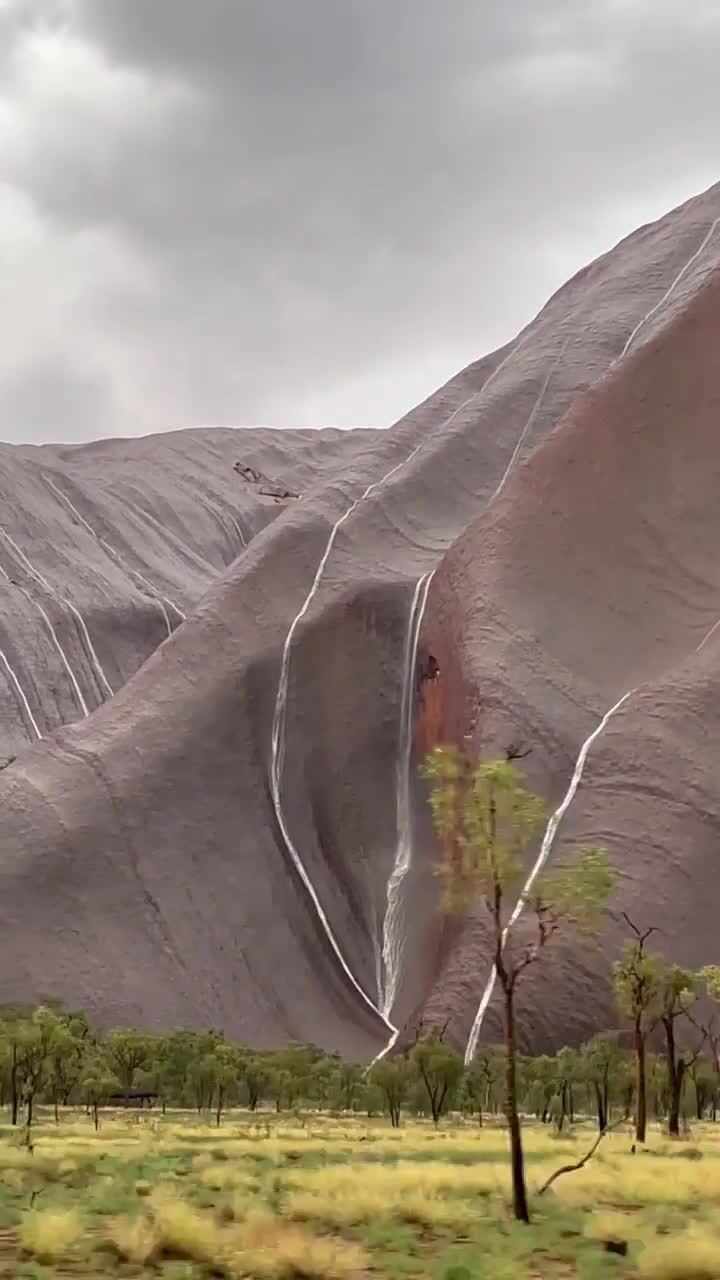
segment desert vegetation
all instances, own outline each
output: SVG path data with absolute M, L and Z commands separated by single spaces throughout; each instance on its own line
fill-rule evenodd
M 247 1084 L 240 1074 L 226 1089 L 227 1104 L 217 1125 L 216 1101 L 206 1093 L 198 1112 L 191 1093 L 140 1109 L 100 1106 L 98 1126 L 82 1083 L 55 1115 L 51 1088 L 34 1109 L 30 1141 L 24 1125 L 11 1126 L 8 1106 L 0 1134 L 0 1273 L 37 1280 L 40 1276 L 297 1277 L 437 1276 L 441 1280 L 483 1277 L 638 1276 L 676 1278 L 717 1276 L 719 1259 L 715 1232 L 720 1194 L 720 1130 L 712 1122 L 716 1082 L 709 1063 L 684 1088 L 679 1141 L 665 1133 L 670 1095 L 662 1057 L 648 1054 L 648 1131 L 643 1149 L 632 1154 L 633 1117 L 625 1121 L 634 1081 L 633 1058 L 609 1040 L 550 1057 L 518 1060 L 530 1226 L 515 1222 L 505 1120 L 503 1049 L 488 1048 L 449 1088 L 451 1102 L 435 1124 L 426 1084 L 409 1058 L 386 1066 L 404 1074 L 399 1128 L 389 1124 L 382 1085 L 306 1046 L 293 1046 L 292 1103 L 272 1072 L 287 1080 L 285 1054 L 260 1055 L 268 1074 L 254 1111 L 249 1110 Z M 594 1090 L 611 1058 L 606 1101 L 612 1128 L 586 1166 L 542 1189 L 558 1168 L 579 1163 L 598 1135 Z M 154 1067 L 148 1059 L 144 1083 L 149 1086 Z
M 28 1277 L 71 1275 L 269 1277 L 436 1276 L 442 1279 L 623 1275 L 675 1280 L 720 1276 L 720 1251 L 715 1234 L 720 1193 L 720 1128 L 715 1126 L 720 1090 L 720 1038 L 713 1012 L 720 1000 L 720 970 L 711 964 L 695 973 L 672 964 L 653 946 L 655 929 L 626 918 L 628 941 L 608 975 L 617 997 L 618 1024 L 582 1043 L 539 1056 L 522 1055 L 514 994 L 523 975 L 561 931 L 596 929 L 613 894 L 614 874 L 603 849 L 575 849 L 546 872 L 541 857 L 528 878 L 526 853 L 544 823 L 544 808 L 511 760 L 480 763 L 441 748 L 426 763 L 433 817 L 441 848 L 437 867 L 447 911 L 482 902 L 489 914 L 503 1019 L 503 1043 L 482 1044 L 465 1064 L 448 1027 L 413 1028 L 369 1068 L 300 1042 L 269 1051 L 235 1043 L 218 1030 L 176 1029 L 161 1035 L 134 1028 L 95 1029 L 85 1014 L 52 1004 L 0 1009 L 0 1274 Z M 530 921 L 516 945 L 511 925 L 522 911 Z
M 677 1280 L 720 1275 L 715 1229 L 720 1198 L 720 1126 L 715 1126 L 720 1080 L 713 1038 L 701 1035 L 700 1051 L 678 1051 L 672 1070 L 662 1029 L 669 974 L 675 991 L 680 980 L 657 959 L 656 1034 L 649 1030 L 644 1056 L 646 1141 L 636 1142 L 637 1063 L 633 1040 L 620 1027 L 548 1056 L 515 1055 L 516 1104 L 522 1130 L 529 1225 L 516 1221 L 507 1119 L 507 1047 L 483 1044 L 468 1067 L 437 1028 L 368 1070 L 307 1044 L 292 1044 L 268 1053 L 235 1044 L 219 1033 L 180 1029 L 158 1037 L 133 1029 L 96 1033 L 83 1014 L 50 1007 L 4 1010 L 0 1030 L 0 1274 L 38 1278 L 64 1275 L 309 1277 L 432 1276 L 456 1280 L 478 1277 L 643 1276 Z M 715 972 L 684 976 L 683 996 L 712 981 Z M 677 1061 L 684 1064 L 677 1103 Z

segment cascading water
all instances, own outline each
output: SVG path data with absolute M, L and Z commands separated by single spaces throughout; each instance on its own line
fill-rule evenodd
M 384 984 L 383 993 L 383 1012 L 389 1017 L 396 997 L 402 949 L 402 887 L 412 864 L 412 823 L 410 803 L 410 779 L 414 698 L 414 678 L 420 630 L 424 616 L 430 584 L 435 571 L 418 580 L 412 601 L 406 642 L 397 781 L 397 837 L 396 854 L 387 889 L 387 905 L 383 933 Z M 570 339 L 569 334 L 548 371 L 500 480 L 488 502 L 488 508 L 499 497 L 516 462 L 523 444 L 535 421 L 547 393 L 552 377 L 564 355 Z M 476 395 L 466 405 L 482 393 L 495 375 L 494 373 Z M 380 1056 L 388 1052 L 394 1043 L 394 1037 Z M 506 361 L 494 372 L 498 374 Z
M 353 974 L 340 948 L 315 889 L 290 834 L 282 806 L 281 789 L 285 750 L 287 706 L 292 643 L 299 624 L 306 615 L 317 592 L 339 530 L 358 506 L 399 471 L 411 462 L 421 447 L 422 441 L 403 461 L 397 464 L 377 481 L 369 485 L 359 497 L 352 502 L 333 526 L 308 594 L 292 622 L 284 643 L 272 729 L 271 748 L 271 793 L 276 818 L 292 863 L 310 899 L 330 945 L 344 973 L 363 1000 L 383 1021 L 390 1029 L 395 1030 L 375 1003 L 368 995 Z
M 504 949 L 510 930 L 521 914 L 528 896 L 538 875 L 546 863 L 551 851 L 560 822 L 572 802 L 581 780 L 589 749 L 604 730 L 608 722 L 637 689 L 633 689 L 626 692 L 605 714 L 597 727 L 581 747 L 571 781 L 564 800 L 549 821 L 538 856 L 502 935 L 502 945 Z M 678 285 L 706 248 L 720 222 L 719 216 L 712 223 L 700 244 L 676 276 L 662 297 L 642 318 L 633 329 L 620 354 L 613 362 L 613 366 L 617 364 L 627 355 L 640 331 L 662 308 L 671 297 Z M 494 989 L 497 976 L 495 966 L 493 967 L 472 1026 L 465 1053 L 466 1064 L 472 1061 L 476 1051 L 483 1020 Z M 696 653 L 702 649 L 720 625 L 719 619 L 696 648 Z
M 382 962 L 383 966 L 382 1011 L 386 1019 L 390 1017 L 396 997 L 402 945 L 402 886 L 410 866 L 412 854 L 412 815 L 410 797 L 410 765 L 412 749 L 415 682 L 414 678 L 419 637 L 433 573 L 429 573 L 418 579 L 412 599 L 404 655 L 400 737 L 397 770 L 397 843 L 394 864 L 388 881 L 386 910 L 383 927 Z
M 41 616 L 49 633 L 54 646 L 58 653 L 70 681 L 74 696 L 84 717 L 89 717 L 89 711 L 76 676 L 47 613 L 41 604 L 31 596 L 29 591 L 23 587 L 18 587 L 31 605 Z
M 43 736 L 36 721 L 31 709 L 26 695 L 20 683 L 19 679 L 3 650 L 0 649 L 0 661 L 2 661 L 9 679 L 21 704 L 27 718 L 38 740 L 42 740 Z
M 680 282 L 702 254 L 712 238 L 716 229 L 720 223 L 720 216 L 714 220 L 698 248 L 682 268 L 659 301 L 645 314 L 635 327 L 628 338 L 620 354 L 612 364 L 617 364 L 626 356 L 640 331 L 662 308 L 674 292 Z
M 551 852 L 559 825 L 572 802 L 580 783 L 589 751 L 592 745 L 602 733 L 608 723 L 635 691 L 631 690 L 623 695 L 606 713 L 581 747 L 569 787 L 563 800 L 548 822 L 537 858 L 528 876 L 509 920 L 502 933 L 502 947 L 504 948 L 510 930 L 520 916 L 537 877 L 543 869 Z M 476 1050 L 483 1019 L 494 989 L 497 973 L 494 965 L 484 991 L 468 1040 L 465 1055 L 466 1065 L 473 1060 Z
M 333 527 L 308 594 L 300 610 L 292 622 L 284 644 L 272 729 L 271 752 L 271 792 L 276 819 L 295 870 L 308 894 L 324 932 L 343 971 L 365 1003 L 378 1014 L 396 1038 L 397 1031 L 379 1007 L 386 1002 L 379 997 L 383 986 L 378 975 L 378 1005 L 372 1001 L 352 973 L 339 946 L 298 851 L 291 838 L 282 806 L 281 787 L 285 749 L 287 701 L 292 643 L 298 626 L 307 612 L 317 592 L 339 529 L 362 502 L 411 462 L 426 442 L 421 441 L 403 460 L 392 468 L 379 480 L 370 484 L 360 496 L 352 502 Z M 440 431 L 444 432 L 460 414 L 482 395 L 528 338 L 528 333 L 520 338 L 487 378 L 481 389 L 465 399 L 442 424 Z
M 109 697 L 113 697 L 113 690 L 108 681 L 93 644 L 83 616 L 73 603 L 66 598 L 63 598 L 64 602 L 74 615 L 81 630 L 88 654 L 101 684 L 105 689 Z
M 242 529 L 239 523 L 235 517 L 231 516 L 233 523 L 240 538 L 243 549 L 247 549 L 248 544 Z
M 31 605 L 37 610 L 44 622 L 71 683 L 74 696 L 84 716 L 88 717 L 89 711 L 77 678 L 48 614 L 40 603 L 34 599 L 26 588 L 19 587 Z M 12 537 L 0 525 L 0 535 L 12 549 L 32 580 L 44 589 L 53 599 L 60 599 L 41 573 L 34 567 L 28 558 Z
M 122 570 L 129 576 L 136 578 L 147 589 L 162 614 L 169 638 L 172 634 L 172 629 L 166 607 L 168 604 L 182 621 L 186 621 L 186 614 L 168 597 L 162 595 L 159 591 L 141 572 L 130 567 L 113 546 L 100 536 L 80 512 L 69 498 L 55 483 L 50 476 L 45 476 L 46 483 L 67 506 L 73 514 L 90 535 L 99 543 Z
M 41 740 L 43 736 L 31 709 L 29 702 L 16 673 L 3 650 L 0 649 L 0 659 L 5 669 L 10 682 L 28 721 L 37 739 Z M 9 583 L 10 579 L 5 570 L 0 565 L 0 575 Z

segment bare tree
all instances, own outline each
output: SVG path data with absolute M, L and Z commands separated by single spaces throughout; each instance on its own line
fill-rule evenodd
M 517 1219 L 528 1223 L 529 1219 L 518 1096 L 515 998 L 518 983 L 528 968 L 538 960 L 546 945 L 565 926 L 587 924 L 595 918 L 610 894 L 613 880 L 605 852 L 595 849 L 580 850 L 572 863 L 537 881 L 525 896 L 525 913 L 532 923 L 532 933 L 515 946 L 506 926 L 508 898 L 514 900 L 522 889 L 525 855 L 544 824 L 544 803 L 527 789 L 522 773 L 508 760 L 478 762 L 453 747 L 437 747 L 428 757 L 423 771 L 430 783 L 430 798 L 434 827 L 442 846 L 442 857 L 437 870 L 443 886 L 443 901 L 447 910 L 464 912 L 473 902 L 482 902 L 490 919 L 494 965 L 502 992 L 505 1052 L 505 1111 L 509 1131 L 514 1213 Z

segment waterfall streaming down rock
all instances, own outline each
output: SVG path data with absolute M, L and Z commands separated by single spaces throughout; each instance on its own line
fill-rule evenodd
M 422 441 L 400 462 L 396 464 L 378 480 L 368 485 L 361 495 L 352 502 L 333 526 L 307 596 L 291 624 L 284 642 L 272 729 L 271 748 L 271 794 L 276 818 L 286 847 L 296 871 L 311 900 L 317 916 L 341 968 L 361 998 L 382 1020 L 391 1031 L 396 1031 L 379 1007 L 368 995 L 352 972 L 336 939 L 319 897 L 290 834 L 282 805 L 281 789 L 286 743 L 286 718 L 292 644 L 298 627 L 308 611 L 316 595 L 339 530 L 359 505 L 384 484 L 395 474 L 411 462 L 422 446 Z
M 405 645 L 399 745 L 397 768 L 397 842 L 393 867 L 388 881 L 386 911 L 383 926 L 382 958 L 383 962 L 383 1014 L 389 1019 L 396 998 L 403 941 L 402 916 L 402 896 L 403 883 L 411 865 L 412 857 L 412 815 L 410 797 L 410 768 L 413 738 L 413 720 L 416 666 L 418 642 L 433 573 L 429 573 L 418 579 L 412 599 Z
M 170 606 L 181 621 L 186 621 L 186 615 L 170 597 L 161 595 L 158 589 L 139 571 L 131 568 L 112 545 L 102 538 L 79 511 L 70 499 L 55 483 L 50 476 L 45 476 L 46 482 L 64 503 L 89 534 L 98 542 L 124 573 L 140 582 L 157 605 L 163 617 L 169 638 L 173 632 L 167 611 L 166 605 Z
M 590 747 L 602 733 L 610 720 L 637 689 L 630 689 L 605 714 L 598 725 L 581 747 L 568 790 L 561 804 L 549 820 L 539 853 L 502 935 L 502 946 L 505 946 L 509 932 L 521 914 L 536 878 L 545 865 L 552 849 L 559 825 L 573 800 L 581 780 Z M 612 366 L 619 364 L 628 354 L 638 335 L 653 317 L 662 310 L 692 266 L 697 262 L 711 241 L 720 222 L 719 216 L 710 225 L 701 242 L 676 275 L 663 295 L 641 318 L 631 332 Z M 476 1052 L 483 1020 L 495 987 L 497 973 L 494 964 L 473 1022 L 465 1053 L 466 1065 L 472 1061 Z M 697 647 L 696 652 L 700 651 L 720 625 L 718 620 Z M 559 357 L 560 359 L 567 346 L 567 340 Z
M 574 798 L 581 780 L 590 748 L 604 730 L 610 720 L 620 709 L 636 690 L 632 689 L 626 692 L 605 714 L 597 726 L 581 746 L 568 790 L 560 805 L 552 815 L 547 825 L 538 855 L 502 935 L 502 945 L 504 949 L 510 931 L 520 916 L 537 877 L 543 869 L 551 852 L 559 826 Z M 474 1058 L 485 1013 L 493 993 L 497 975 L 494 964 L 472 1026 L 465 1053 L 465 1061 L 468 1065 Z

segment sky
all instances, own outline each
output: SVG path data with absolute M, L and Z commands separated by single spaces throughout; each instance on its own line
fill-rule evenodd
M 720 179 L 720 3 L 716 0 L 340 0 L 0 0 L 0 440 L 73 441 L 202 425 L 387 426 L 463 366 L 511 338 L 570 275 L 627 233 Z

